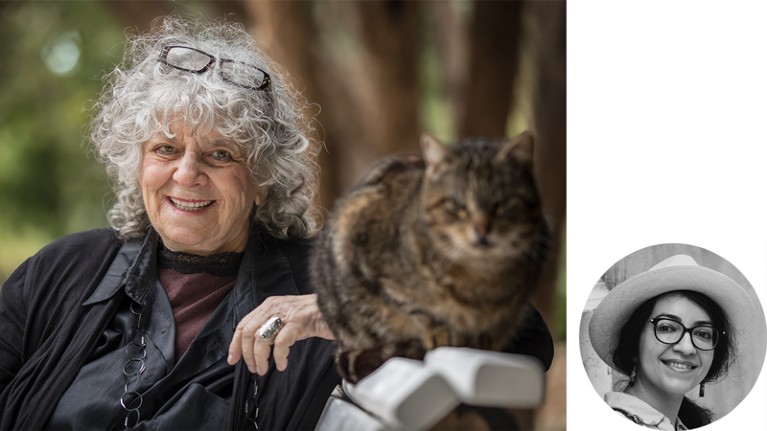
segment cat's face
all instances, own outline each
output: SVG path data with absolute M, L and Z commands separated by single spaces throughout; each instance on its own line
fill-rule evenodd
M 526 255 L 535 255 L 540 241 L 541 226 L 544 222 L 538 193 L 532 176 L 531 148 L 514 148 L 520 142 L 508 143 L 484 141 L 463 141 L 450 148 L 430 149 L 441 154 L 427 154 L 431 150 L 424 149 L 427 166 L 422 197 L 425 209 L 424 216 L 434 242 L 446 256 L 456 259 L 474 259 L 488 263 Z

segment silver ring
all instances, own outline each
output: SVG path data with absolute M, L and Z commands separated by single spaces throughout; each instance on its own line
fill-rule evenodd
M 259 337 L 265 340 L 268 340 L 274 337 L 281 328 L 282 328 L 283 324 L 282 320 L 276 316 L 272 316 L 259 328 L 257 333 Z

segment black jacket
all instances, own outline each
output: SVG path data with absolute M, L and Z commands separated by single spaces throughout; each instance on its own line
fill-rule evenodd
M 43 429 L 62 394 L 67 390 L 126 295 L 141 297 L 155 281 L 157 234 L 150 231 L 143 239 L 122 242 L 112 230 L 102 229 L 75 234 L 55 241 L 22 264 L 4 284 L 0 296 L 0 429 Z M 225 365 L 228 345 L 236 323 L 268 296 L 311 293 L 307 272 L 308 242 L 276 239 L 254 229 L 243 257 L 237 283 L 232 292 L 235 296 L 228 326 L 218 333 L 229 337 L 211 343 L 205 358 L 212 358 L 210 368 L 223 370 L 218 383 L 234 387 L 228 417 L 228 429 L 251 427 L 244 415 L 244 405 L 253 392 L 253 377 L 241 361 L 235 368 Z M 339 380 L 332 362 L 332 343 L 325 340 L 309 339 L 297 343 L 291 350 L 289 368 L 284 372 L 271 372 L 259 382 L 259 426 L 263 429 L 309 429 L 313 428 L 330 393 Z M 204 410 L 189 408 L 187 418 L 193 425 L 195 414 L 205 415 Z M 174 424 L 161 423 L 165 429 Z
M 100 229 L 71 235 L 54 242 L 23 263 L 4 284 L 0 296 L 0 429 L 44 429 L 61 397 L 88 359 L 104 329 L 109 323 L 126 297 L 140 300 L 148 284 L 155 283 L 157 236 L 152 230 L 144 238 L 123 242 L 112 230 Z M 232 295 L 236 295 L 229 323 L 232 327 L 217 333 L 228 334 L 217 343 L 209 343 L 213 366 L 228 370 L 225 375 L 233 392 L 229 406 L 227 429 L 251 428 L 243 408 L 253 394 L 253 377 L 241 361 L 235 368 L 225 366 L 228 344 L 237 322 L 268 296 L 311 293 L 307 270 L 309 243 L 305 241 L 279 240 L 254 229 L 251 233 Z M 264 429 L 310 429 L 315 426 L 326 400 L 339 380 L 332 362 L 332 343 L 320 338 L 300 341 L 291 349 L 289 368 L 284 372 L 271 372 L 258 382 L 259 428 Z M 539 314 L 535 311 L 526 321 L 513 351 L 538 357 L 547 369 L 554 353 L 551 337 Z M 206 415 L 205 406 L 198 409 L 190 406 L 188 419 L 194 424 L 194 414 Z

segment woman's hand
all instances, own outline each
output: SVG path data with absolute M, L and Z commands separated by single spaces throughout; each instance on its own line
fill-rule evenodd
M 307 295 L 279 296 L 268 297 L 264 302 L 242 319 L 237 326 L 229 350 L 228 363 L 234 366 L 242 357 L 251 373 L 256 373 L 262 376 L 268 372 L 268 362 L 271 345 L 274 345 L 273 353 L 276 367 L 279 371 L 285 370 L 287 366 L 289 350 L 295 342 L 311 337 L 319 337 L 327 339 L 333 339 L 333 335 L 324 320 L 317 305 L 316 294 Z M 282 327 L 274 337 L 266 340 L 257 335 L 258 330 L 271 316 L 278 316 L 282 321 Z

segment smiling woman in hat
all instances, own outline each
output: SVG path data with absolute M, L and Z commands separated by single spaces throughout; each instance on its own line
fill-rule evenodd
M 763 343 L 750 343 L 752 329 L 758 326 L 757 307 L 743 287 L 731 278 L 718 271 L 700 265 L 688 254 L 677 254 L 663 259 L 649 269 L 623 281 L 607 293 L 593 312 L 587 329 L 591 345 L 600 359 L 611 368 L 629 377 L 618 389 L 604 394 L 605 400 L 613 409 L 639 425 L 662 430 L 679 430 L 695 428 L 708 424 L 725 412 L 715 412 L 703 406 L 700 400 L 706 394 L 706 384 L 719 382 L 726 378 L 730 367 L 747 348 L 759 348 Z

